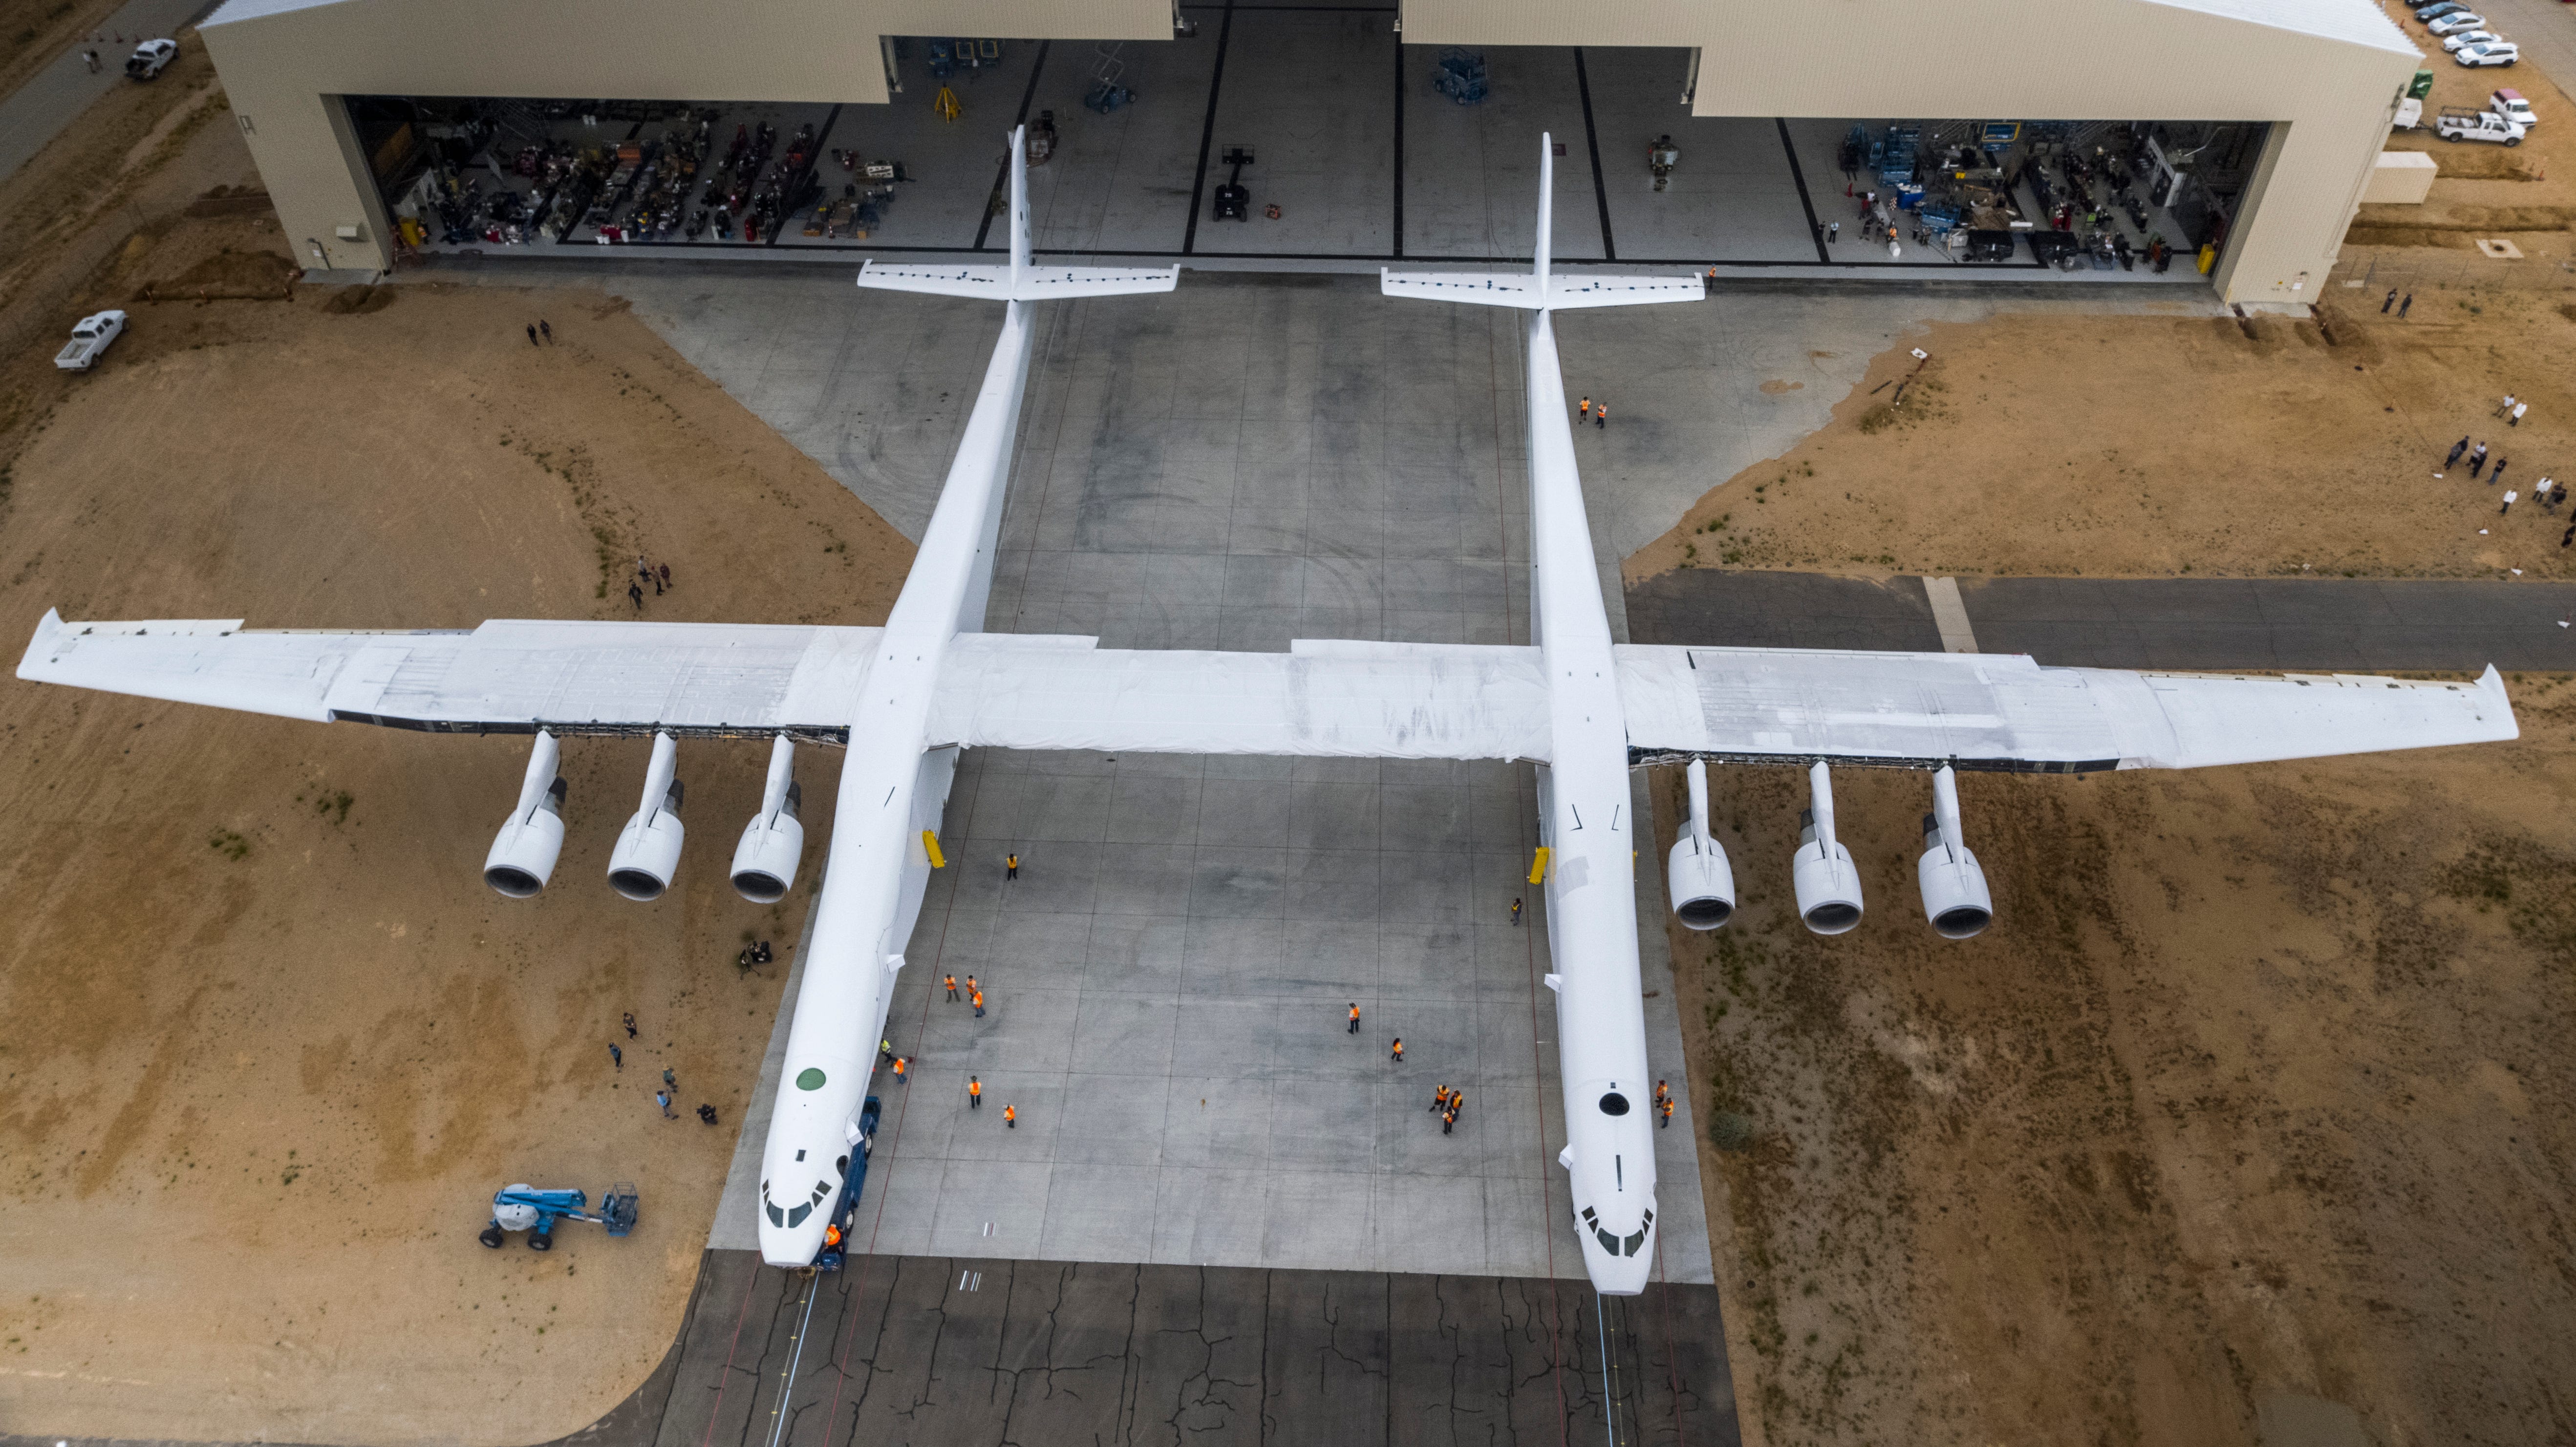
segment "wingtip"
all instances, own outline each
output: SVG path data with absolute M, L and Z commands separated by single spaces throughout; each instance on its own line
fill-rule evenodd
M 29 644 L 16 671 L 18 677 L 32 681 L 40 681 L 32 670 L 37 666 L 39 655 L 44 652 L 48 643 L 62 632 L 64 624 L 57 608 L 49 607 L 31 636 Z

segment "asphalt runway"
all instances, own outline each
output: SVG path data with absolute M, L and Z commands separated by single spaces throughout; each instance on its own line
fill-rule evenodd
M 2576 585 L 2479 580 L 1996 578 L 1958 581 L 1957 588 L 1978 652 L 2028 654 L 2044 665 L 2188 671 L 2477 672 L 2490 663 L 2507 670 L 2576 671 L 2576 629 L 2558 626 L 2576 615 Z M 1898 577 L 1882 582 L 1796 573 L 1687 570 L 1656 576 L 1626 590 L 1631 637 L 1639 643 L 1798 648 L 1940 651 L 1944 643 L 1922 578 Z
M 824 1447 L 828 1444 L 1087 1443 L 1361 1447 L 1396 1442 L 1592 1441 L 1731 1447 L 1739 1438 L 1714 1286 L 1655 1286 L 1638 1299 L 1597 1298 L 1578 1281 L 888 1256 L 853 1260 L 844 1272 L 808 1276 L 762 1269 L 754 1253 L 710 1249 L 680 1339 L 653 1378 L 607 1419 L 564 1442 L 589 1447 Z

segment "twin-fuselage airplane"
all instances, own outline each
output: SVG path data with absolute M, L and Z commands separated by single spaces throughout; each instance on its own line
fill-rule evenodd
M 676 738 L 762 735 L 776 740 L 762 806 L 737 845 L 732 881 L 751 900 L 774 903 L 791 889 L 804 845 L 792 773 L 794 741 L 846 744 L 834 829 L 761 1169 L 758 1234 L 766 1261 L 791 1268 L 815 1261 L 860 1142 L 857 1121 L 905 947 L 920 912 L 958 751 L 964 747 L 1518 760 L 1536 764 L 1546 926 L 1553 960 L 1570 1213 L 1591 1281 L 1609 1295 L 1641 1292 L 1655 1262 L 1655 1171 L 1634 888 L 1635 855 L 1651 832 L 1631 801 L 1632 768 L 1688 760 L 1691 809 L 1666 864 L 1673 907 L 1692 928 L 1717 928 L 1735 908 L 1732 873 L 1708 826 L 1706 761 L 1807 766 L 1812 798 L 1791 872 L 1801 920 L 1820 934 L 1852 929 L 1863 911 L 1859 874 L 1834 829 L 1829 763 L 1928 770 L 1933 797 L 1917 872 L 1928 919 L 1946 937 L 1972 936 L 1993 918 L 1991 894 L 1962 833 L 1954 769 L 2072 771 L 2209 765 L 2514 738 L 2517 727 L 2494 669 L 2473 685 L 2339 677 L 2252 678 L 2041 668 L 2026 657 L 1631 646 L 1613 642 L 1577 470 L 1552 321 L 1559 310 L 1702 299 L 1697 278 L 1553 272 L 1549 230 L 1550 148 L 1543 136 L 1535 264 L 1528 273 L 1383 273 L 1385 295 L 1514 308 L 1526 314 L 1532 645 L 1480 646 L 1298 640 L 1286 654 L 1102 650 L 1095 639 L 982 632 L 1030 352 L 1032 307 L 1047 300 L 1171 291 L 1178 273 L 1034 266 L 1021 136 L 1013 135 L 1008 264 L 864 267 L 859 285 L 1004 302 L 1001 335 L 910 574 L 883 628 L 492 620 L 469 632 L 248 631 L 239 620 L 41 621 L 18 670 L 20 678 L 309 719 L 536 738 L 522 794 L 486 858 L 486 880 L 514 898 L 543 888 L 563 842 L 556 739 L 567 734 L 653 735 L 645 790 L 609 862 L 613 887 L 644 900 L 668 888 L 682 849 Z

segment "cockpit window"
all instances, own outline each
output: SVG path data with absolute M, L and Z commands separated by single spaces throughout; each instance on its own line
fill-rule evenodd
M 813 1208 L 809 1205 L 800 1205 L 786 1212 L 785 1225 L 790 1228 L 799 1226 L 811 1215 Z
M 1604 1250 L 1615 1257 L 1620 1254 L 1620 1239 L 1605 1229 L 1595 1227 L 1595 1234 Z
M 1636 1256 L 1648 1234 L 1642 1226 L 1640 1230 L 1624 1239 L 1624 1251 L 1618 1253 L 1627 1256 Z
M 1630 1106 L 1626 1097 L 1616 1090 L 1603 1095 L 1599 1101 L 1599 1107 L 1603 1114 L 1614 1117 L 1623 1116 L 1628 1113 Z

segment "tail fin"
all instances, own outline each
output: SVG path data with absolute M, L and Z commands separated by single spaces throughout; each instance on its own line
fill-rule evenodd
M 1698 300 L 1707 294 L 1698 278 L 1589 273 L 1560 279 L 1552 276 L 1552 241 L 1553 141 L 1543 132 L 1533 266 L 1528 274 L 1493 272 L 1400 272 L 1381 268 L 1383 295 L 1540 310 Z
M 1540 282 L 1540 289 L 1543 293 L 1551 271 L 1553 170 L 1552 163 L 1554 149 L 1550 133 L 1542 132 L 1539 194 L 1535 230 L 1533 275 Z
M 1031 220 L 1027 196 L 1027 151 L 1024 125 L 1011 133 L 1008 200 L 1009 256 L 1008 265 L 885 265 L 872 260 L 864 264 L 856 283 L 862 288 L 1024 301 L 1093 296 L 1168 292 L 1176 288 L 1179 266 L 1163 270 L 1104 268 L 1040 267 L 1033 264 Z

